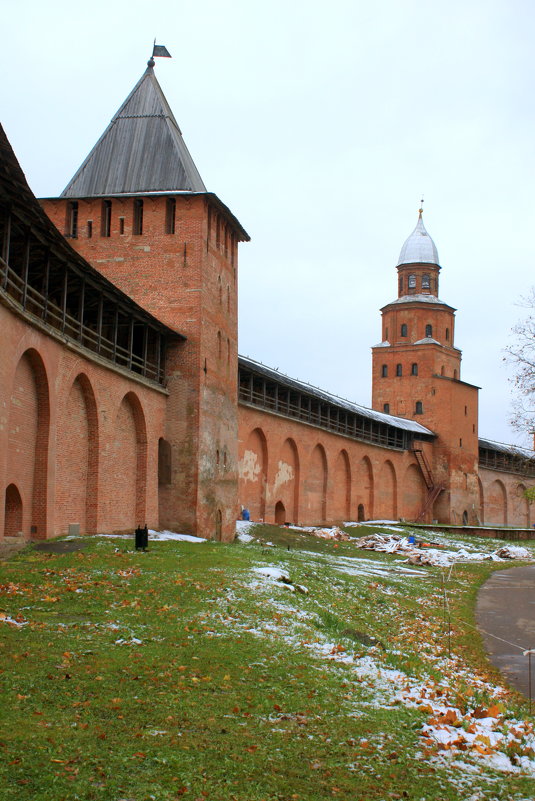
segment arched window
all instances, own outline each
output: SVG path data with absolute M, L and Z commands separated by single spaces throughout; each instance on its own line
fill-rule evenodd
M 408 278 L 408 289 L 412 289 L 416 288 L 416 275 L 414 274 L 410 274 Z
M 422 289 L 430 289 L 430 275 L 425 273 L 422 277 Z
M 381 377 L 387 377 L 388 375 L 388 366 L 385 364 L 383 364 L 381 370 Z
M 390 414 L 390 407 L 389 403 L 384 403 L 383 408 L 384 413 L 386 414 Z
M 433 328 L 431 324 L 427 324 L 425 330 L 425 337 L 427 338 L 431 338 L 433 335 Z
M 418 364 L 416 363 L 412 363 L 411 368 L 411 375 L 416 376 L 418 375 Z
M 403 323 L 401 326 L 401 330 L 400 331 L 401 337 L 407 337 L 407 324 Z
M 402 377 L 402 365 L 398 363 L 396 366 L 396 376 L 400 377 L 401 375 Z
M 415 408 L 415 414 L 423 414 L 423 403 L 420 401 L 416 401 Z

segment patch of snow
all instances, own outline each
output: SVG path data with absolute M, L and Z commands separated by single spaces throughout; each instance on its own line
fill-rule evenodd
M 181 541 L 194 542 L 198 543 L 208 541 L 204 538 L 191 535 L 177 533 L 166 530 L 160 531 L 149 530 L 149 540 L 154 541 Z
M 123 639 L 123 638 L 116 640 L 114 644 L 119 645 L 137 645 L 142 644 L 142 640 L 139 639 L 135 637 L 133 637 L 129 639 Z
M 264 567 L 257 567 L 253 568 L 253 571 L 261 575 L 277 580 L 285 580 L 289 581 L 289 576 L 280 569 L 274 566 L 266 566 Z

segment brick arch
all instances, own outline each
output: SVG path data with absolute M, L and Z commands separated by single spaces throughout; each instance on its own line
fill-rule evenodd
M 113 488 L 107 507 L 105 517 L 109 521 L 109 528 L 114 531 L 129 531 L 145 522 L 146 510 L 147 444 L 146 421 L 142 406 L 137 395 L 133 392 L 129 392 L 122 399 L 117 409 L 109 450 L 106 479 L 108 486 Z
M 332 507 L 329 511 L 329 518 L 333 520 L 342 521 L 348 521 L 351 517 L 351 471 L 348 453 L 344 448 L 338 454 L 334 467 L 333 473 L 332 500 Z
M 500 479 L 496 479 L 486 487 L 485 518 L 485 524 L 502 525 L 507 525 L 507 495 L 505 486 Z
M 5 525 L 4 536 L 9 537 L 17 536 L 23 529 L 23 510 L 22 499 L 19 491 L 15 484 L 11 484 L 7 486 L 5 494 Z
M 372 464 L 368 456 L 364 456 L 359 462 L 356 470 L 354 492 L 354 503 L 357 509 L 357 515 L 365 519 L 372 519 L 374 515 L 374 477 Z
M 46 369 L 41 355 L 33 348 L 28 348 L 20 357 L 14 375 L 10 398 L 10 404 L 8 416 L 8 442 L 6 483 L 15 485 L 21 499 L 22 517 L 21 530 L 26 538 L 46 539 L 47 528 L 48 450 L 49 446 L 50 412 L 49 386 Z
M 511 512 L 509 519 L 509 525 L 517 525 L 528 529 L 530 525 L 530 509 L 528 501 L 525 495 L 526 489 L 526 485 L 519 483 L 512 486 L 509 493 L 511 502 L 507 504 Z
M 239 468 L 240 488 L 241 496 L 239 500 L 242 505 L 249 509 L 252 520 L 264 520 L 266 515 L 266 490 L 268 463 L 268 449 L 266 437 L 263 430 L 257 426 L 249 433 Z
M 381 466 L 377 483 L 378 489 L 375 514 L 379 519 L 391 519 L 396 520 L 398 516 L 397 491 L 397 476 L 394 466 L 388 458 Z
M 286 438 L 281 447 L 277 459 L 275 459 L 276 469 L 270 500 L 274 509 L 273 515 L 276 514 L 277 504 L 279 510 L 284 507 L 286 520 L 295 524 L 299 521 L 300 510 L 299 506 L 300 470 L 300 461 L 298 448 L 293 438 Z
M 328 472 L 327 459 L 324 447 L 319 442 L 312 451 L 309 461 L 305 484 L 305 512 L 307 521 L 311 523 L 323 523 L 326 519 L 326 503 Z
M 99 433 L 97 404 L 91 381 L 85 373 L 79 373 L 72 382 L 65 402 L 62 425 L 57 427 L 56 448 L 56 493 L 57 523 L 61 533 L 67 532 L 70 523 L 79 523 L 81 533 L 95 533 L 97 529 L 99 450 Z
M 417 519 L 424 505 L 426 496 L 426 488 L 421 471 L 416 464 L 411 464 L 406 468 L 401 489 L 401 496 L 403 505 L 400 511 L 403 518 L 413 521 Z

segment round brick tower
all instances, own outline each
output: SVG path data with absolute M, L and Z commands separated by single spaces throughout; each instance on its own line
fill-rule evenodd
M 448 522 L 477 521 L 479 498 L 477 483 L 478 432 L 478 388 L 461 381 L 461 352 L 455 345 L 455 309 L 439 298 L 439 275 L 441 270 L 436 245 L 425 228 L 421 208 L 416 227 L 404 243 L 397 264 L 398 298 L 382 308 L 382 341 L 373 348 L 372 407 L 378 411 L 417 420 L 437 434 L 433 451 L 433 485 L 443 487 L 435 502 L 433 517 Z

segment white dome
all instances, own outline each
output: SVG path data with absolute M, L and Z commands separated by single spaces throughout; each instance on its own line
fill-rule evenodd
M 438 252 L 436 246 L 424 227 L 421 210 L 418 221 L 414 230 L 405 242 L 401 250 L 397 266 L 404 264 L 419 263 L 430 263 L 439 265 Z

